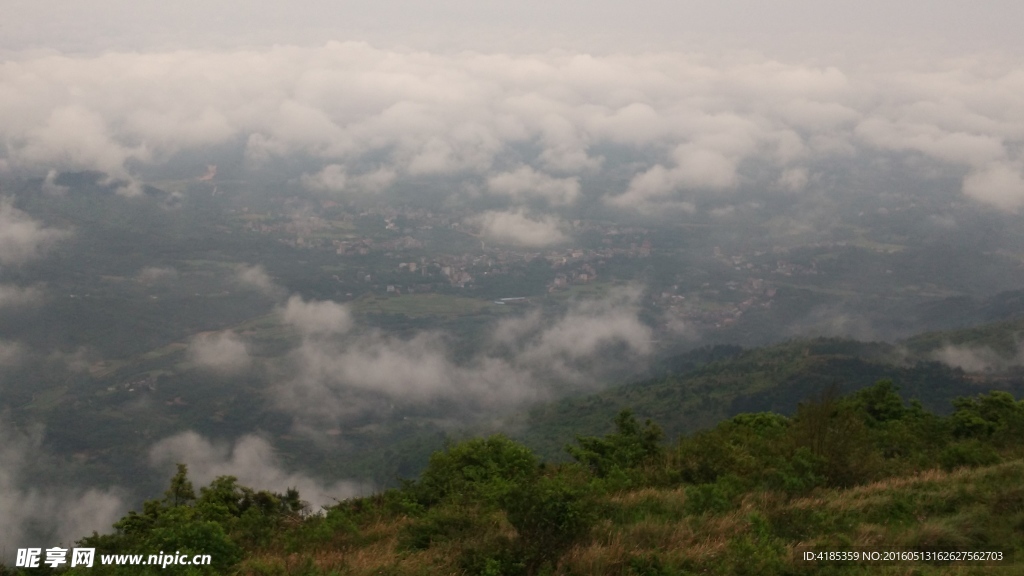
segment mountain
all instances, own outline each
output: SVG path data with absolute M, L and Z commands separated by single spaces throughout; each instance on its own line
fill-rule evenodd
M 739 413 L 768 411 L 792 415 L 800 402 L 824 393 L 834 386 L 839 393 L 849 393 L 884 379 L 893 380 L 904 399 L 918 399 L 926 408 L 941 413 L 949 411 L 951 399 L 994 387 L 1019 393 L 1024 391 L 1024 376 L 1007 369 L 978 375 L 937 361 L 935 354 L 950 344 L 994 345 L 1002 351 L 1024 326 L 1024 319 L 957 331 L 929 333 L 895 344 L 828 338 L 795 340 L 772 346 L 742 351 L 735 347 L 706 348 L 678 356 L 665 363 L 677 369 L 653 378 L 645 379 L 584 396 L 566 398 L 531 410 L 513 420 L 513 435 L 547 457 L 558 458 L 575 434 L 602 434 L 617 412 L 627 407 L 641 418 L 660 422 L 669 438 L 708 428 Z

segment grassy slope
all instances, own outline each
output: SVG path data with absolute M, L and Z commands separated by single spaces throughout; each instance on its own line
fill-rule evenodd
M 622 575 L 803 573 L 884 574 L 991 574 L 993 566 L 943 566 L 924 564 L 849 564 L 839 569 L 797 560 L 798 546 L 830 551 L 865 546 L 878 550 L 923 548 L 1015 551 L 1020 556 L 1024 522 L 1024 461 L 1016 460 L 989 467 L 951 471 L 932 470 L 846 489 L 821 490 L 807 497 L 787 500 L 777 494 L 761 492 L 748 493 L 739 508 L 722 514 L 686 514 L 686 490 L 649 488 L 612 494 L 603 501 L 604 513 L 585 541 L 570 549 L 559 564 L 559 574 Z M 502 516 L 491 517 L 487 530 L 418 550 L 403 549 L 401 538 L 412 520 L 405 516 L 378 517 L 355 532 L 335 532 L 314 549 L 291 555 L 284 549 L 269 549 L 245 559 L 238 573 L 252 576 L 274 574 L 461 574 L 455 560 L 466 550 L 485 545 L 486 539 L 515 533 Z M 1024 563 L 999 568 L 998 574 L 1023 574 Z

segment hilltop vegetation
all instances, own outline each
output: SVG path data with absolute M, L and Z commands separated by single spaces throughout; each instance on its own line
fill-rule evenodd
M 215 564 L 198 570 L 148 568 L 151 572 L 229 574 L 607 574 L 611 575 L 730 574 L 873 573 L 984 573 L 992 566 L 943 566 L 935 563 L 826 565 L 800 560 L 795 552 L 848 550 L 860 546 L 914 550 L 994 550 L 1019 553 L 1024 532 L 1024 402 L 1001 390 L 955 400 L 950 415 L 933 415 L 917 401 L 905 402 L 891 381 L 884 381 L 842 397 L 834 389 L 801 402 L 792 418 L 769 412 L 740 414 L 706 430 L 665 444 L 661 427 L 650 421 L 640 422 L 628 410 L 620 412 L 609 435 L 578 437 L 567 449 L 573 462 L 554 464 L 541 461 L 530 449 L 501 435 L 468 440 L 433 454 L 422 476 L 397 488 L 313 511 L 303 506 L 298 493 L 275 494 L 242 487 L 231 477 L 220 477 L 196 493 L 182 465 L 162 499 L 152 500 L 117 523 L 112 534 L 87 536 L 78 544 L 97 548 L 97 554 L 149 553 L 158 550 L 211 554 Z M 107 567 L 65 572 L 94 574 L 147 573 L 139 567 Z

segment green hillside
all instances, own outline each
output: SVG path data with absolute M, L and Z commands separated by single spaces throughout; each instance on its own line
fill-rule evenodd
M 890 379 L 898 383 L 899 392 L 906 399 L 919 399 L 926 408 L 938 412 L 948 411 L 952 399 L 994 387 L 1020 391 L 1024 380 L 1000 378 L 978 378 L 930 359 L 930 348 L 918 344 L 919 354 L 907 354 L 907 346 L 825 338 L 787 342 L 779 345 L 745 351 L 706 363 L 692 362 L 685 356 L 676 359 L 675 364 L 681 371 L 609 389 L 588 396 L 567 398 L 535 409 L 515 422 L 514 436 L 548 457 L 556 457 L 575 434 L 598 434 L 606 431 L 609 423 L 620 409 L 629 408 L 639 416 L 662 423 L 669 438 L 707 428 L 738 413 L 768 411 L 791 414 L 801 400 L 834 386 L 841 392 L 852 392 L 882 379 Z M 934 333 L 927 337 L 940 342 L 946 333 Z M 693 354 L 699 358 L 708 354 L 706 350 Z M 998 326 L 983 329 L 997 331 Z
M 736 346 L 709 346 L 662 360 L 662 375 L 613 387 L 588 395 L 574 396 L 537 406 L 508 420 L 501 429 L 548 460 L 566 460 L 563 448 L 578 435 L 606 434 L 617 412 L 630 408 L 639 418 L 660 422 L 668 439 L 703 430 L 739 413 L 769 411 L 792 415 L 800 401 L 833 387 L 845 394 L 891 378 L 904 400 L 918 399 L 926 409 L 939 413 L 949 412 L 952 399 L 991 389 L 1001 389 L 1024 394 L 1024 374 L 1012 368 L 980 374 L 967 372 L 936 361 L 936 352 L 947 345 L 998 350 L 1015 350 L 1019 332 L 1024 331 L 1024 319 L 944 332 L 930 332 L 896 344 L 825 338 L 793 341 L 748 351 Z M 371 470 L 376 481 L 388 483 L 422 468 L 430 451 L 440 447 L 445 431 L 425 428 L 412 437 L 391 436 L 393 443 L 359 460 L 360 469 Z
M 891 382 L 883 381 L 845 397 L 828 392 L 802 402 L 792 418 L 770 413 L 741 414 L 709 429 L 666 444 L 660 428 L 623 411 L 614 418 L 614 433 L 579 438 L 569 449 L 572 463 L 546 464 L 526 447 L 500 435 L 473 439 L 434 453 L 423 475 L 399 488 L 313 511 L 304 506 L 298 493 L 274 494 L 239 486 L 233 477 L 222 477 L 196 491 L 182 465 L 164 495 L 118 521 L 112 534 L 87 536 L 77 545 L 96 548 L 98 565 L 109 555 L 149 554 L 158 550 L 211 555 L 209 566 L 99 566 L 59 570 L 66 574 L 113 574 L 364 575 L 488 574 L 492 575 L 857 574 L 987 574 L 1000 565 L 1002 574 L 1024 573 L 1012 560 L 1024 547 L 1024 402 L 1000 391 L 955 400 L 950 415 L 935 415 L 916 403 L 903 403 Z M 889 562 L 861 558 L 841 562 L 816 559 L 818 553 L 895 552 L 903 559 Z M 948 553 L 974 553 L 973 560 L 950 562 Z M 0 567 L 0 574 L 33 573 Z
M 924 333 L 906 340 L 905 345 L 912 352 L 919 355 L 926 355 L 934 353 L 947 346 L 953 346 L 974 349 L 987 349 L 1001 357 L 1012 358 L 1018 355 L 1024 334 L 1024 318 L 1015 319 L 956 330 Z

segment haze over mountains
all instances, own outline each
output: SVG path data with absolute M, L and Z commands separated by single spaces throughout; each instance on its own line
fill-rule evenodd
M 0 34 L 0 369 L 0 557 L 21 546 L 65 542 L 108 526 L 128 508 L 159 490 L 176 461 L 186 461 L 201 484 L 226 473 L 258 488 L 296 488 L 315 505 L 367 492 L 419 472 L 426 456 L 448 436 L 502 428 L 549 447 L 563 437 L 541 437 L 552 413 L 627 382 L 667 382 L 666 391 L 704 385 L 721 418 L 742 409 L 785 409 L 806 380 L 798 343 L 748 354 L 782 355 L 794 372 L 744 388 L 761 365 L 739 357 L 731 380 L 708 376 L 687 353 L 715 344 L 754 347 L 825 336 L 889 343 L 837 353 L 867 375 L 947 378 L 951 396 L 977 383 L 1015 389 L 1021 358 L 1017 328 L 989 327 L 994 339 L 941 334 L 915 348 L 914 334 L 1008 321 L 1024 311 L 1024 75 L 1014 23 L 1018 4 L 996 3 L 983 10 L 886 8 L 845 2 L 828 11 L 800 1 L 770 14 L 754 3 L 618 6 L 446 4 L 428 15 L 403 4 L 338 11 L 313 1 L 290 10 L 180 4 L 143 13 L 98 0 L 47 12 L 45 3 L 16 3 Z M 596 423 L 631 391 L 614 388 Z M 769 391 L 790 384 L 786 403 Z

